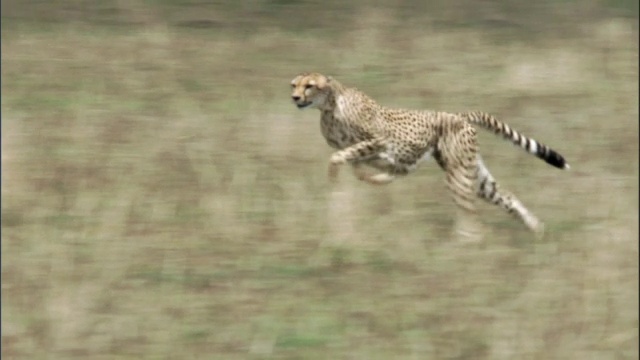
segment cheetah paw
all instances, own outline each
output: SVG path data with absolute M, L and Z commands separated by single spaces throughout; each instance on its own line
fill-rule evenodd
M 338 173 L 339 175 L 340 166 L 344 164 L 345 160 L 340 156 L 339 156 L 335 154 L 331 157 L 328 172 L 328 176 L 330 181 L 334 183 L 337 181 Z

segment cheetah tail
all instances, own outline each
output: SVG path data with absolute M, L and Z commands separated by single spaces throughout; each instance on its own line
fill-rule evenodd
M 533 139 L 525 137 L 504 123 L 498 120 L 491 115 L 483 112 L 466 112 L 458 114 L 469 122 L 480 126 L 488 130 L 500 135 L 526 150 L 528 152 L 543 160 L 553 166 L 562 169 L 570 169 L 569 165 L 565 160 L 562 155 L 545 145 L 540 143 Z

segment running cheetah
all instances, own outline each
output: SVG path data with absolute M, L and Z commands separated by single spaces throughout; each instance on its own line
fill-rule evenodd
M 481 112 L 470 112 L 454 113 L 395 109 L 384 107 L 359 90 L 347 87 L 331 77 L 316 73 L 301 73 L 291 81 L 293 101 L 298 108 L 318 108 L 321 113 L 320 125 L 322 134 L 330 146 L 337 150 L 330 158 L 328 174 L 331 181 L 335 182 L 341 165 L 348 163 L 352 166 L 357 178 L 371 184 L 388 184 L 397 177 L 409 174 L 424 160 L 432 156 L 446 174 L 446 184 L 460 212 L 456 229 L 458 234 L 468 234 L 461 226 L 465 218 L 474 218 L 476 196 L 497 205 L 517 217 L 531 230 L 541 236 L 544 228 L 543 224 L 512 194 L 499 187 L 483 162 L 478 151 L 476 125 L 500 135 L 553 166 L 562 169 L 569 169 L 569 165 L 559 153 L 536 141 L 520 134 L 489 114 Z

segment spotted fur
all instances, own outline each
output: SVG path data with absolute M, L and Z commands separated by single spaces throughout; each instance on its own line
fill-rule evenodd
M 388 184 L 398 176 L 406 175 L 415 170 L 420 162 L 432 156 L 445 173 L 447 187 L 459 209 L 466 215 L 475 214 L 475 198 L 479 197 L 501 207 L 507 212 L 515 215 L 532 231 L 542 233 L 543 225 L 514 195 L 500 188 L 479 155 L 475 125 L 496 133 L 550 164 L 561 169 L 569 169 L 569 165 L 560 154 L 543 144 L 524 136 L 487 113 L 479 112 L 454 113 L 397 109 L 383 107 L 358 89 L 346 87 L 333 78 L 317 73 L 302 73 L 291 81 L 293 101 L 298 108 L 316 107 L 321 113 L 320 129 L 329 146 L 337 150 L 331 156 L 329 166 L 329 178 L 335 182 L 341 165 L 350 164 L 359 179 L 372 184 Z

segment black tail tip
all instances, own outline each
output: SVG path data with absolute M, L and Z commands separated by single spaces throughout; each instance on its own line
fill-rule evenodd
M 556 152 L 552 150 L 549 150 L 549 153 L 545 160 L 547 163 L 555 167 L 566 170 L 570 169 L 570 166 L 561 155 Z

